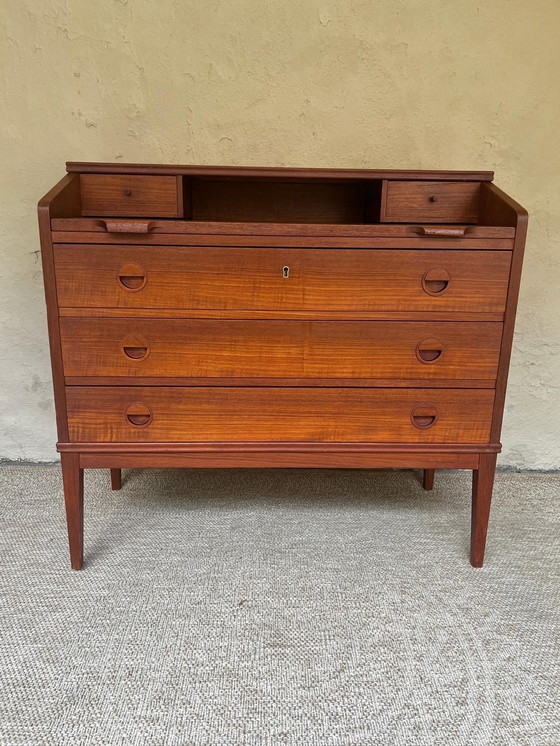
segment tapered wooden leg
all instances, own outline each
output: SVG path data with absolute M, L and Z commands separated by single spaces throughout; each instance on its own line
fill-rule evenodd
M 61 455 L 64 494 L 71 563 L 72 569 L 78 570 L 82 568 L 83 562 L 83 472 L 79 465 L 79 453 L 65 453 Z
M 112 490 L 120 490 L 122 486 L 122 480 L 121 469 L 111 469 L 111 482 Z
M 432 490 L 434 483 L 435 469 L 424 469 L 423 474 L 423 488 L 426 490 Z
M 479 466 L 477 470 L 473 470 L 472 499 L 471 540 L 470 562 L 473 567 L 482 567 L 483 565 L 487 531 L 491 502 L 497 454 L 480 454 Z

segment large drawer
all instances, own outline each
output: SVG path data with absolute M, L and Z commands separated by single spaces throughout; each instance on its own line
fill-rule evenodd
M 305 310 L 431 312 L 440 311 L 489 313 L 504 311 L 512 253 L 506 251 L 430 250 L 388 250 L 182 247 L 144 246 L 55 245 L 55 261 L 58 304 L 62 307 L 155 308 L 255 310 Z
M 503 324 L 488 322 L 471 323 L 464 322 L 237 320 L 62 317 L 60 321 L 64 372 L 67 377 L 86 376 L 232 378 L 408 379 L 445 382 L 456 380 L 495 379 Z
M 490 390 L 425 389 L 195 387 L 68 387 L 66 391 L 70 441 L 91 442 L 206 442 L 210 441 L 253 442 L 300 441 L 315 442 L 484 443 L 489 439 L 494 392 Z

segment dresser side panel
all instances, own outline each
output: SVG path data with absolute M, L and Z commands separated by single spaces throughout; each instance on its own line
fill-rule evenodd
M 499 441 L 501 434 L 514 331 L 528 223 L 528 212 L 504 192 L 493 184 L 482 184 L 481 189 L 481 210 L 485 220 L 514 226 L 516 230 L 510 270 L 500 354 L 491 436 L 492 440 Z
M 60 335 L 57 292 L 51 226 L 51 218 L 72 217 L 81 213 L 79 178 L 78 174 L 67 174 L 38 202 L 38 221 L 46 305 L 49 340 L 58 439 L 68 439 L 68 428 L 62 354 Z

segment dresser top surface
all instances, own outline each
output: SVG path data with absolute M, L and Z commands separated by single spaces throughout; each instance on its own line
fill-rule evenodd
M 358 180 L 385 179 L 412 180 L 493 181 L 494 171 L 430 170 L 398 170 L 301 168 L 222 166 L 200 165 L 146 164 L 84 162 L 66 162 L 66 172 L 91 173 L 167 175 L 185 175 L 227 178 L 268 179 L 284 179 L 311 180 L 315 179 Z

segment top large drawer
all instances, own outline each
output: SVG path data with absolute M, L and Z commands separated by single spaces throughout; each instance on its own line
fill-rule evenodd
M 56 286 L 59 307 L 76 307 L 137 309 L 144 308 L 209 310 L 336 311 L 447 312 L 501 313 L 505 306 L 511 254 L 505 251 L 312 249 L 133 246 L 99 246 L 55 245 Z

